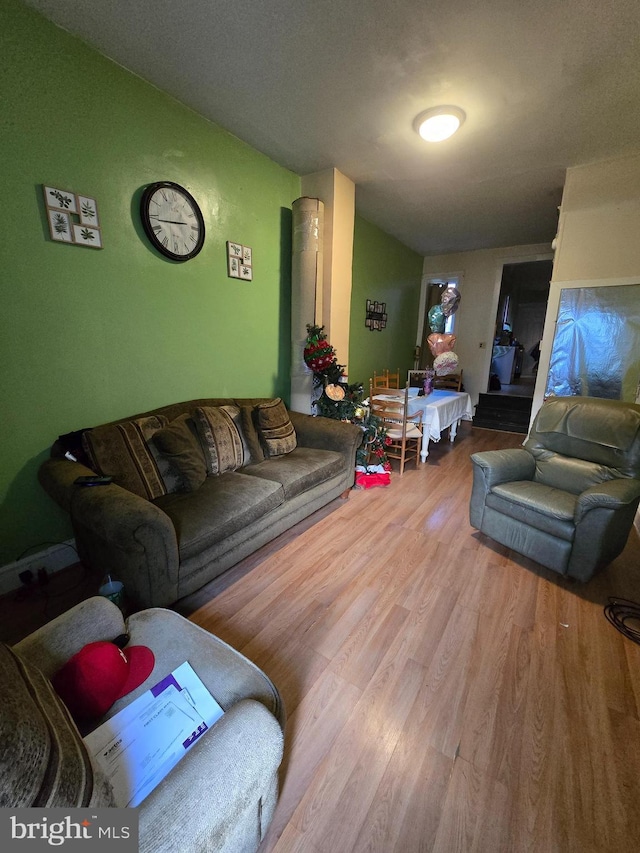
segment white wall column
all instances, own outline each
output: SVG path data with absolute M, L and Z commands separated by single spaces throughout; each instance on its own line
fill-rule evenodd
M 336 350 L 338 363 L 346 365 L 345 371 L 348 371 L 350 318 L 352 280 L 353 245 L 355 214 L 355 184 L 338 170 L 332 168 L 302 177 L 301 186 L 304 195 L 320 199 L 324 204 L 324 234 L 322 288 L 321 297 L 316 300 L 317 313 L 315 319 L 316 324 L 324 327 L 329 342 Z M 314 322 L 310 317 L 306 322 Z
M 306 324 L 317 324 L 318 302 L 322 295 L 323 263 L 324 203 L 317 198 L 303 197 L 294 201 L 292 207 L 293 218 L 292 253 L 291 340 L 292 344 L 291 361 L 291 384 L 290 407 L 296 411 L 312 414 L 313 373 L 305 364 L 303 355 L 307 334 Z

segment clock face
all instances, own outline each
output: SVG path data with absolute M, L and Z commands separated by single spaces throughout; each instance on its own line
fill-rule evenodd
M 205 230 L 203 216 L 197 203 L 188 191 L 176 183 L 163 181 L 154 183 L 146 188 L 141 198 L 141 218 L 144 229 L 151 242 L 162 254 L 176 261 L 186 261 L 198 254 L 204 244 Z

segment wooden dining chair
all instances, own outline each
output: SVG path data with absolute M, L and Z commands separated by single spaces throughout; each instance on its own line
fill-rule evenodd
M 426 374 L 426 369 L 412 369 L 408 371 L 408 382 L 410 387 L 417 387 L 422 388 Z
M 373 378 L 370 382 L 374 388 L 389 387 L 389 373 L 388 369 L 381 372 L 383 373 L 378 373 L 374 371 Z
M 402 476 L 407 461 L 415 460 L 418 468 L 422 441 L 422 410 L 418 411 L 413 415 L 409 415 L 409 386 L 408 382 L 403 389 L 385 388 L 383 394 L 380 389 L 376 391 L 370 382 L 370 410 L 372 415 L 379 418 L 390 442 L 385 448 L 386 453 L 389 458 L 399 460 L 399 472 Z
M 401 369 L 397 368 L 395 373 L 391 373 L 388 369 L 386 372 L 388 381 L 387 384 L 390 388 L 400 389 L 400 370 Z
M 460 392 L 462 388 L 462 380 L 463 372 L 462 370 L 458 373 L 447 374 L 440 376 L 434 376 L 433 385 L 434 389 L 446 389 Z

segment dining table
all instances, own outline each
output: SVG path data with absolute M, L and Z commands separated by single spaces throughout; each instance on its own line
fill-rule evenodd
M 429 395 L 420 395 L 418 388 L 409 388 L 409 415 L 422 411 L 422 426 L 421 461 L 425 462 L 429 454 L 429 441 L 440 441 L 443 432 L 449 429 L 449 440 L 453 442 L 457 434 L 458 426 L 461 420 L 472 420 L 473 413 L 470 395 L 465 392 L 458 392 L 444 389 L 432 391 Z M 397 396 L 387 397 L 383 394 L 376 394 L 376 398 L 397 401 Z

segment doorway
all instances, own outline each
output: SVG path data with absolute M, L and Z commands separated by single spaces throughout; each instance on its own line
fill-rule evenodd
M 503 267 L 496 319 L 493 349 L 489 380 L 488 393 L 533 398 L 539 355 L 539 345 L 543 331 L 553 266 L 553 260 L 536 260 L 517 263 L 505 263 Z

